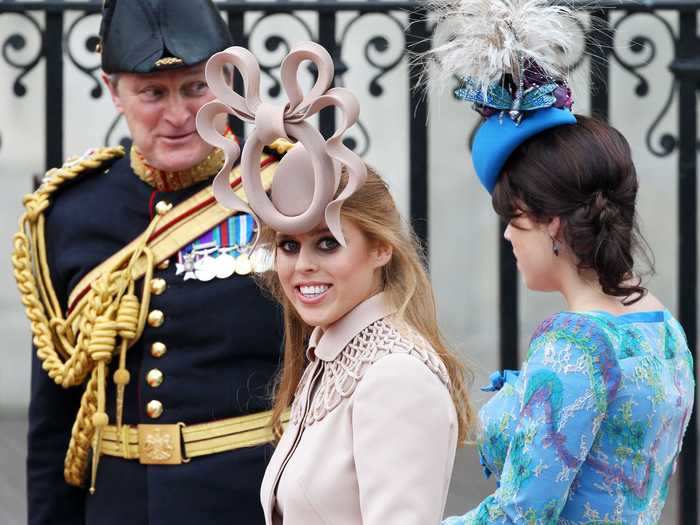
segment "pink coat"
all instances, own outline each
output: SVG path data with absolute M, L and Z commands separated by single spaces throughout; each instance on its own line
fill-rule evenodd
M 457 437 L 457 421 L 454 406 L 448 391 L 449 379 L 444 365 L 425 340 L 394 317 L 382 293 L 362 303 L 324 332 L 317 328 L 312 335 L 307 355 L 309 363 L 300 382 L 292 407 L 291 420 L 269 463 L 261 488 L 261 499 L 267 525 L 392 525 L 430 525 L 439 523 L 443 513 L 454 461 Z

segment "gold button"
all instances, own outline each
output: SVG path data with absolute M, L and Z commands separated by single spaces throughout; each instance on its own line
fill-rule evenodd
M 167 270 L 170 266 L 170 259 L 166 259 L 159 264 L 157 265 L 157 269 L 162 270 Z
M 160 201 L 156 204 L 155 209 L 157 214 L 162 216 L 169 212 L 173 207 L 173 205 L 172 204 L 165 201 Z
M 148 403 L 146 408 L 147 414 L 150 418 L 155 419 L 159 418 L 163 412 L 163 404 L 157 400 L 153 400 Z
M 163 383 L 164 377 L 163 373 L 158 369 L 152 369 L 147 373 L 146 380 L 149 386 L 153 388 L 157 388 Z
M 165 320 L 165 316 L 163 312 L 159 310 L 152 310 L 148 315 L 147 321 L 150 327 L 155 328 L 162 326 Z
M 155 295 L 161 295 L 166 291 L 167 287 L 167 282 L 161 278 L 157 278 L 152 280 L 150 284 L 150 288 L 151 292 Z
M 154 342 L 151 347 L 150 352 L 153 357 L 158 358 L 162 357 L 167 352 L 167 348 L 165 344 L 161 342 Z

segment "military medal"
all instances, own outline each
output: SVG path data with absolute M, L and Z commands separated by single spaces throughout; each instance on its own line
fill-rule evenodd
M 176 263 L 176 275 L 180 275 L 184 274 L 183 280 L 187 281 L 188 280 L 196 278 L 194 271 L 195 270 L 194 265 L 195 262 L 193 253 L 189 253 L 185 254 L 180 253 L 178 257 L 178 263 Z
M 230 278 L 233 274 L 248 275 L 256 268 L 248 252 L 255 233 L 255 224 L 252 216 L 245 214 L 240 214 L 229 218 L 201 236 L 194 242 L 179 252 L 176 275 L 183 275 L 185 280 L 195 279 L 206 283 L 216 278 L 221 279 Z
M 217 263 L 215 258 L 207 254 L 198 260 L 195 264 L 195 275 L 198 281 L 207 282 L 212 280 L 216 277 L 217 273 L 216 267 Z
M 216 277 L 220 279 L 225 279 L 232 276 L 236 270 L 236 259 L 229 253 L 222 253 L 215 259 L 216 265 Z
M 236 259 L 236 266 L 235 270 L 238 275 L 248 275 L 253 271 L 253 267 L 250 258 L 247 253 L 241 253 Z
M 249 275 L 254 269 L 248 252 L 248 248 L 253 238 L 254 232 L 254 222 L 252 216 L 245 214 L 234 217 L 238 222 L 236 241 L 237 249 L 239 254 L 236 260 L 236 265 L 235 272 L 239 275 Z

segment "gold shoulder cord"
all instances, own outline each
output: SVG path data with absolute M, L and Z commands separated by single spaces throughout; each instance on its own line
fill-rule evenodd
M 45 237 L 45 212 L 51 204 L 51 197 L 61 185 L 88 171 L 98 169 L 107 162 L 124 156 L 124 149 L 119 147 L 98 149 L 75 161 L 48 172 L 41 187 L 22 201 L 26 209 L 19 223 L 19 232 L 14 236 L 12 262 L 23 305 L 31 323 L 34 344 L 43 368 L 56 383 L 66 388 L 87 382 L 71 437 L 64 464 L 64 476 L 69 485 L 83 485 L 89 449 L 92 444 L 92 492 L 100 454 L 101 432 L 108 423 L 105 404 L 105 394 L 107 367 L 115 351 L 119 347 L 119 366 L 113 377 L 117 387 L 117 426 L 121 426 L 124 389 L 130 378 L 126 365 L 126 351 L 143 334 L 150 298 L 150 287 L 144 286 L 140 299 L 135 294 L 135 283 L 131 276 L 134 265 L 143 257 L 146 261 L 146 283 L 153 277 L 153 254 L 146 244 L 160 217 L 156 215 L 138 244 L 93 283 L 86 297 L 75 310 L 64 316 L 51 281 L 47 260 Z

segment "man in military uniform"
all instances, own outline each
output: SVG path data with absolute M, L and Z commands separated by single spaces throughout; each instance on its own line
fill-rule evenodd
M 25 198 L 27 210 L 15 240 L 14 271 L 33 331 L 34 346 L 27 460 L 29 525 L 253 524 L 263 521 L 257 492 L 270 452 L 269 412 L 270 382 L 278 368 L 281 343 L 280 314 L 250 278 L 251 263 L 247 252 L 253 237 L 253 221 L 248 215 L 233 216 L 214 202 L 209 182 L 223 165 L 224 154 L 203 142 L 194 129 L 198 108 L 213 98 L 204 79 L 204 61 L 232 44 L 228 30 L 211 0 L 107 0 L 100 32 L 102 65 L 115 106 L 124 115 L 133 141 L 129 148 L 99 148 L 48 173 L 40 189 Z M 261 159 L 263 178 L 270 178 L 280 154 L 270 150 Z

